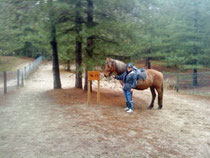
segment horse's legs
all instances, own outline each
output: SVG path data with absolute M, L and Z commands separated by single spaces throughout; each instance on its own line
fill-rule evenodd
M 163 84 L 161 87 L 157 89 L 158 95 L 158 105 L 159 105 L 158 109 L 161 109 L 162 108 L 163 100 Z
M 152 100 L 150 106 L 149 105 L 148 109 L 152 109 L 154 105 L 154 101 L 156 97 L 156 95 L 154 87 L 150 87 L 150 89 L 152 96 Z

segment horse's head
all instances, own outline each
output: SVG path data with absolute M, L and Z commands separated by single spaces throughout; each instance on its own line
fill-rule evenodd
M 111 75 L 115 70 L 114 62 L 116 62 L 114 60 L 108 57 L 107 56 L 105 67 L 104 76 L 106 77 L 110 77 Z

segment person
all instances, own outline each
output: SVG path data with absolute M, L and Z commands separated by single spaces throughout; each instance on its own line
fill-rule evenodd
M 132 94 L 134 89 L 135 89 L 137 82 L 137 76 L 135 72 L 133 70 L 133 65 L 130 63 L 128 63 L 127 66 L 126 71 L 122 74 L 118 76 L 118 75 L 115 76 L 114 74 L 113 78 L 115 79 L 124 81 L 123 82 L 123 89 L 124 95 L 126 102 L 126 106 L 125 110 L 129 113 L 133 112 L 133 105 Z

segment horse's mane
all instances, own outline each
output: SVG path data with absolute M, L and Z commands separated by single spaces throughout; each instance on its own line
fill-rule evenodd
M 116 65 L 116 71 L 118 75 L 121 74 L 126 71 L 126 64 L 123 62 L 118 60 L 112 59 L 115 61 Z

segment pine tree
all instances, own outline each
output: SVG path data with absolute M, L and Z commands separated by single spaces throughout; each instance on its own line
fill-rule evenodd
M 210 29 L 206 27 L 210 25 L 208 21 L 210 15 L 207 10 L 210 2 L 208 1 L 183 1 L 173 0 L 170 7 L 174 15 L 172 18 L 171 23 L 165 28 L 168 32 L 168 36 L 166 44 L 169 49 L 165 50 L 166 60 L 169 64 L 173 64 L 183 69 L 193 69 L 193 80 L 192 85 L 194 86 L 198 85 L 197 77 L 197 73 L 198 69 L 205 65 L 202 60 L 209 59 L 209 46 L 206 44 L 208 40 L 206 37 L 210 30 Z
M 50 31 L 49 29 L 51 35 L 51 39 L 50 42 L 52 49 L 52 54 L 53 70 L 54 87 L 54 89 L 59 89 L 61 88 L 60 73 L 59 64 L 57 43 L 56 26 L 57 19 L 56 18 L 56 14 L 55 16 L 53 1 L 51 0 L 46 1 L 48 2 L 49 12 L 50 29 Z

